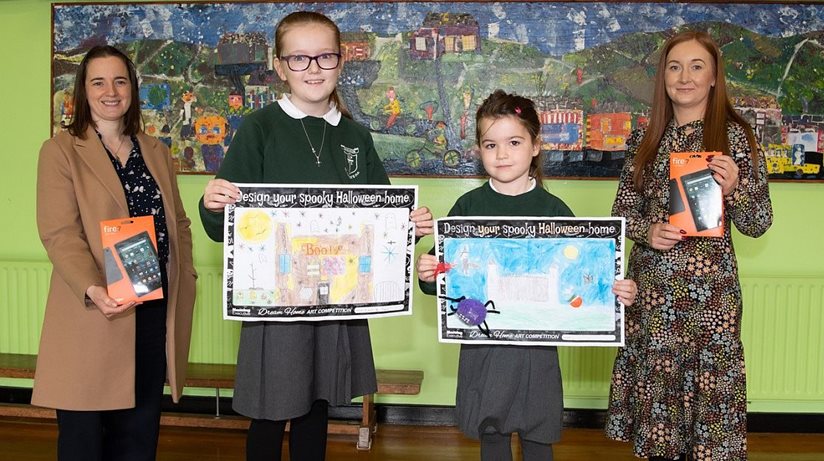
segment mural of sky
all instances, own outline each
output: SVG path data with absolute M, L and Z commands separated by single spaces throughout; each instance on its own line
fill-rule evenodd
M 734 16 L 737 25 L 762 34 L 772 36 L 791 36 L 824 29 L 824 5 L 761 4 L 756 6 L 743 4 L 637 3 L 544 3 L 538 2 L 508 3 L 505 10 L 497 3 L 466 3 L 382 2 L 378 7 L 371 3 L 287 3 L 143 4 L 138 7 L 127 4 L 99 5 L 55 5 L 53 23 L 61 25 L 54 38 L 55 53 L 68 52 L 91 40 L 104 36 L 104 31 L 116 31 L 106 37 L 111 44 L 142 39 L 173 39 L 214 46 L 224 32 L 263 32 L 273 43 L 273 29 L 278 19 L 291 12 L 301 10 L 321 11 L 335 21 L 344 32 L 369 32 L 390 36 L 417 28 L 429 12 L 474 12 L 479 23 L 486 27 L 480 32 L 485 38 L 528 44 L 548 54 L 557 56 L 609 42 L 629 33 L 656 31 L 702 21 L 727 21 Z

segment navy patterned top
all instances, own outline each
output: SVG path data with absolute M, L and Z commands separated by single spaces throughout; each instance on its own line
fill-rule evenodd
M 167 262 L 169 253 L 169 245 L 164 208 L 160 191 L 143 158 L 137 138 L 133 135 L 131 139 L 133 147 L 129 154 L 125 165 L 121 165 L 118 159 L 104 146 L 123 187 L 129 210 L 130 217 L 153 215 L 159 262 L 163 268 Z

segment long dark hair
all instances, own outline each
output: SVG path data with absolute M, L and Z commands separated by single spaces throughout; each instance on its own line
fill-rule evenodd
M 726 122 L 731 121 L 741 126 L 747 138 L 753 165 L 758 165 L 759 149 L 751 127 L 734 109 L 727 94 L 723 59 L 719 47 L 707 33 L 702 31 L 684 31 L 670 38 L 662 48 L 658 63 L 654 85 L 654 94 L 649 123 L 644 136 L 638 148 L 634 161 L 635 170 L 633 176 L 633 182 L 636 190 L 640 192 L 643 188 L 644 177 L 645 173 L 657 154 L 659 145 L 667 126 L 674 115 L 671 99 L 666 91 L 665 76 L 668 54 L 676 45 L 693 40 L 700 44 L 711 55 L 716 84 L 710 88 L 707 104 L 703 120 L 703 142 L 705 151 L 721 151 L 726 155 L 730 155 Z M 754 174 L 758 175 L 758 167 L 753 167 Z
M 131 59 L 118 49 L 108 45 L 98 45 L 91 48 L 85 55 L 80 64 L 75 77 L 74 91 L 73 95 L 75 107 L 73 116 L 69 124 L 63 126 L 73 135 L 84 139 L 88 126 L 95 126 L 87 96 L 85 87 L 89 62 L 95 59 L 113 56 L 121 59 L 127 69 L 131 92 L 131 103 L 124 116 L 124 135 L 133 136 L 140 132 L 142 124 L 138 86 L 138 79 L 135 66 Z
M 275 31 L 275 54 L 279 59 L 282 55 L 283 48 L 282 45 L 284 36 L 290 27 L 305 24 L 314 23 L 324 25 L 328 27 L 333 31 L 338 49 L 341 50 L 341 34 L 337 25 L 329 18 L 321 13 L 310 11 L 298 11 L 285 16 L 277 25 Z M 335 87 L 330 96 L 330 101 L 335 104 L 340 112 L 348 118 L 352 118 L 351 114 L 345 106 Z
M 521 123 L 530 135 L 532 143 L 541 144 L 541 123 L 533 101 L 524 97 L 507 93 L 502 90 L 498 89 L 485 99 L 478 109 L 476 115 L 476 143 L 480 146 L 482 134 L 480 130 L 482 119 L 487 118 L 496 119 L 508 116 L 512 116 Z M 539 150 L 539 154 L 531 159 L 529 175 L 535 179 L 539 187 L 544 187 L 542 170 L 543 162 L 543 154 Z

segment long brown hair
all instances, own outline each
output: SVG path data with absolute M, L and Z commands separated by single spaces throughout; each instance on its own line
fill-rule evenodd
M 321 13 L 309 11 L 299 11 L 291 13 L 283 18 L 277 25 L 275 31 L 275 54 L 279 59 L 282 55 L 283 48 L 282 45 L 284 36 L 290 27 L 305 24 L 314 23 L 324 25 L 328 27 L 333 31 L 339 52 L 341 48 L 341 34 L 337 25 L 329 18 Z M 330 94 L 330 101 L 335 104 L 340 112 L 348 118 L 352 118 L 351 114 L 346 107 L 336 88 Z
M 481 120 L 485 118 L 497 119 L 508 116 L 512 116 L 521 123 L 530 135 L 532 142 L 540 144 L 541 123 L 533 101 L 524 97 L 507 93 L 502 90 L 498 89 L 485 99 L 478 109 L 476 115 L 476 143 L 480 146 L 481 137 L 483 133 L 480 132 Z M 544 187 L 543 180 L 543 155 L 540 150 L 538 155 L 532 157 L 528 176 L 534 177 L 539 187 Z
M 658 63 L 654 85 L 654 93 L 649 124 L 634 159 L 635 170 L 633 176 L 633 182 L 636 190 L 640 192 L 643 187 L 645 173 L 657 154 L 660 142 L 667 126 L 674 115 L 672 101 L 666 91 L 665 76 L 668 54 L 676 45 L 690 41 L 695 41 L 705 48 L 711 56 L 715 80 L 715 85 L 710 88 L 707 104 L 703 120 L 703 142 L 705 151 L 721 151 L 726 155 L 730 155 L 727 128 L 729 120 L 741 126 L 745 133 L 750 149 L 753 165 L 757 165 L 759 149 L 751 127 L 734 109 L 728 98 L 726 87 L 724 65 L 719 47 L 707 33 L 702 31 L 684 31 L 670 38 L 662 48 Z M 757 175 L 759 170 L 754 166 L 753 171 Z
M 138 87 L 138 79 L 135 66 L 131 59 L 118 49 L 108 45 L 98 45 L 91 48 L 83 58 L 76 72 L 73 95 L 75 107 L 73 115 L 69 124 L 63 126 L 70 134 L 81 138 L 85 138 L 87 127 L 96 126 L 92 116 L 85 87 L 89 62 L 95 59 L 113 56 L 119 58 L 125 65 L 130 83 L 131 101 L 129 106 L 123 117 L 124 123 L 123 135 L 133 136 L 140 132 L 142 123 L 140 108 L 140 101 Z

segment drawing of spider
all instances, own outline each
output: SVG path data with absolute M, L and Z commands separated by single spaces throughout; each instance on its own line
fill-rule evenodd
M 487 314 L 493 313 L 500 314 L 500 311 L 495 310 L 495 306 L 494 301 L 488 300 L 485 304 L 479 300 L 462 296 L 458 298 L 452 298 L 444 296 L 441 298 L 454 303 L 457 303 L 457 307 L 450 305 L 451 312 L 447 314 L 448 316 L 455 315 L 465 324 L 478 327 L 481 332 L 488 337 L 491 337 L 490 330 L 486 322 Z M 493 306 L 491 310 L 486 310 L 489 305 Z

